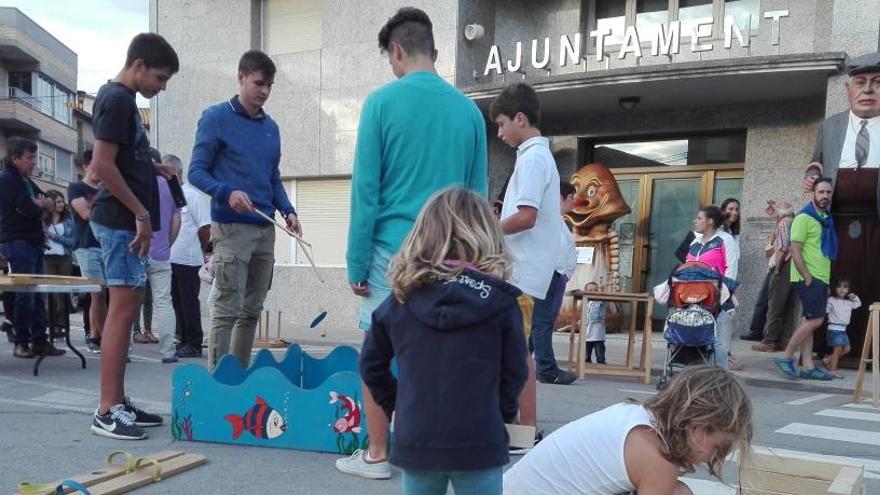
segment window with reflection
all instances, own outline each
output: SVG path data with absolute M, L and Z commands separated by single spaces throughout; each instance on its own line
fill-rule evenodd
M 642 167 L 677 166 L 734 163 L 743 163 L 745 159 L 745 150 L 746 136 L 744 132 L 688 137 L 686 138 L 612 142 L 595 142 L 592 147 L 592 161 L 602 163 L 609 167 Z
M 696 25 L 697 21 L 704 18 L 713 18 L 713 0 L 679 0 L 679 11 L 678 18 L 681 22 L 681 32 L 683 36 L 690 36 L 692 30 Z
M 724 5 L 724 17 L 732 16 L 735 24 L 745 33 L 747 29 L 756 30 L 760 28 L 761 13 L 760 0 L 725 0 Z
M 669 18 L 669 4 L 668 0 L 637 0 L 636 9 L 636 26 L 639 36 L 641 42 L 646 42 L 655 38 L 655 34 L 659 31 L 661 26 L 667 25 Z
M 626 15 L 626 2 L 618 0 L 596 0 L 596 29 L 601 32 L 610 32 L 611 34 L 605 38 L 605 44 L 610 45 L 622 43 L 625 31 Z

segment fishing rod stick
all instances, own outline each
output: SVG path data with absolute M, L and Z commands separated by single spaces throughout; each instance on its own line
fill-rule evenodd
M 311 248 L 311 244 L 304 240 L 301 236 L 290 230 L 284 225 L 280 223 L 274 219 L 265 214 L 261 211 L 257 209 L 254 209 L 255 212 L 265 219 L 271 222 L 278 228 L 286 233 L 292 237 L 296 238 L 300 243 L 305 245 Z
M 320 275 L 312 258 L 305 246 L 304 247 L 305 242 L 298 237 L 296 237 L 297 242 L 300 243 L 300 247 L 303 253 L 306 257 L 310 264 L 316 276 L 321 283 L 325 283 L 323 279 Z

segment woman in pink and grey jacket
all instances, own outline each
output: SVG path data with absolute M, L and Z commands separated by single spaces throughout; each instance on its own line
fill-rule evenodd
M 694 221 L 695 239 L 691 244 L 686 257 L 687 262 L 698 261 L 704 263 L 730 279 L 736 280 L 737 276 L 739 257 L 739 246 L 733 237 L 722 229 L 723 220 L 722 211 L 715 205 L 705 207 L 700 209 Z M 729 368 L 729 338 L 724 338 L 721 334 L 733 308 L 719 312 L 716 322 L 715 349 L 715 364 L 725 368 Z

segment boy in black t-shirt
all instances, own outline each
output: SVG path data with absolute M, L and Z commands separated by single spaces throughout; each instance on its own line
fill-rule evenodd
M 100 183 L 91 164 L 93 152 L 90 148 L 83 153 L 83 166 L 85 173 L 83 180 L 69 185 L 67 195 L 74 214 L 75 227 L 74 232 L 75 243 L 73 253 L 80 268 L 81 276 L 102 282 L 105 280 L 104 267 L 101 248 L 89 225 L 92 207 L 95 201 Z M 106 299 L 103 291 L 89 295 L 90 301 L 88 306 L 90 327 L 87 342 L 89 352 L 100 353 L 100 339 L 107 312 Z
M 95 434 L 120 439 L 146 439 L 142 426 L 161 426 L 162 417 L 145 412 L 132 405 L 125 395 L 123 382 L 131 325 L 136 315 L 140 294 L 147 280 L 146 267 L 153 230 L 159 230 L 157 173 L 169 177 L 174 174 L 173 167 L 155 166 L 151 160 L 150 147 L 135 101 L 136 92 L 149 99 L 164 90 L 167 82 L 180 68 L 176 52 L 165 39 L 155 33 L 143 33 L 136 36 L 129 46 L 124 67 L 114 80 L 101 87 L 95 100 L 93 121 L 95 141 L 91 166 L 102 183 L 90 213 L 91 230 L 100 244 L 104 266 L 104 279 L 110 293 L 110 302 L 102 337 L 100 404 L 94 415 L 91 428 Z

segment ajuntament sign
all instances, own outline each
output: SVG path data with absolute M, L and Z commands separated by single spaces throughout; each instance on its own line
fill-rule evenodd
M 670 56 L 680 53 L 682 33 L 681 21 L 676 20 L 659 26 L 650 38 L 650 52 L 653 57 L 663 55 Z M 515 41 L 513 50 L 514 56 L 503 63 L 498 45 L 491 46 L 487 61 L 483 72 L 484 76 L 506 72 L 521 72 L 523 61 L 523 41 Z M 714 25 L 714 17 L 708 17 L 695 20 L 684 35 L 690 37 L 690 51 L 695 52 L 711 51 L 715 48 L 712 39 Z M 559 66 L 579 65 L 587 56 L 581 33 L 576 33 L 572 36 L 561 35 L 558 42 Z M 642 40 L 635 25 L 626 27 L 622 41 L 619 46 L 617 58 L 624 59 L 630 54 L 637 59 L 643 57 Z M 531 66 L 537 69 L 547 69 L 551 59 L 551 38 L 546 36 L 543 40 L 535 39 L 531 40 Z M 749 47 L 751 42 L 747 27 L 745 34 L 737 24 L 733 16 L 725 16 L 724 21 L 724 48 L 729 49 L 733 46 L 733 38 L 742 47 Z M 789 16 L 789 10 L 766 11 L 762 16 L 770 21 L 770 45 L 779 45 L 781 19 Z M 608 29 L 590 31 L 589 37 L 595 39 L 595 56 L 597 61 L 603 61 L 606 56 L 606 39 L 613 33 Z

